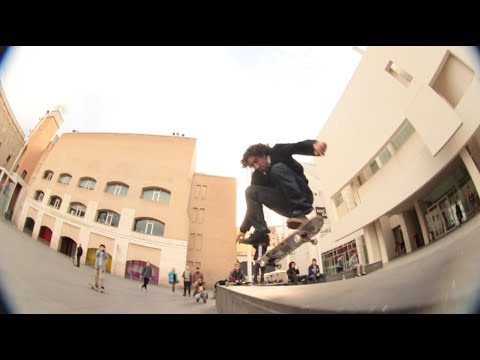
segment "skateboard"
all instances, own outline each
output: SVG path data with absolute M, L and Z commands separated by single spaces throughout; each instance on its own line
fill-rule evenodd
M 90 288 L 100 293 L 104 293 L 104 289 L 97 288 L 93 285 L 90 283 L 89 284 Z
M 275 247 L 264 254 L 261 258 L 257 260 L 261 267 L 268 266 L 268 265 L 280 268 L 278 264 L 281 260 L 305 243 L 309 242 L 316 246 L 318 240 L 313 237 L 320 232 L 324 222 L 322 216 L 316 216 L 308 221 L 306 224 L 291 234 Z

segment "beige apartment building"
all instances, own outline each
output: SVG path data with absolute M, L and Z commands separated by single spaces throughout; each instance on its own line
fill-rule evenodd
M 307 169 L 308 178 L 318 181 L 313 189 L 322 193 L 318 203 L 325 206 L 331 232 L 323 233 L 315 251 L 322 257 L 323 272 L 334 273 L 336 259 L 343 253 L 348 259 L 352 250 L 357 249 L 361 261 L 369 264 L 377 262 L 387 263 L 393 259 L 428 244 L 456 228 L 477 213 L 470 199 L 478 199 L 480 188 L 480 100 L 479 60 L 474 49 L 467 47 L 368 47 L 348 85 L 328 120 L 317 137 L 328 144 L 327 156 L 315 159 L 313 165 Z M 311 251 L 306 244 L 302 251 Z
M 226 238 L 235 236 L 235 179 L 195 174 L 195 138 L 130 134 L 86 133 L 73 132 L 64 134 L 54 142 L 39 161 L 35 170 L 31 175 L 25 198 L 13 216 L 18 228 L 55 250 L 73 257 L 80 242 L 85 250 L 80 262 L 92 265 L 96 251 L 100 244 L 104 244 L 108 253 L 107 270 L 118 276 L 138 279 L 146 261 L 152 263 L 153 271 L 152 283 L 168 283 L 167 274 L 173 268 L 181 275 L 187 263 L 199 267 L 209 281 L 220 280 L 235 258 L 234 242 L 225 242 Z M 25 159 L 21 159 L 20 165 L 30 163 Z M 196 189 L 200 189 L 201 194 L 199 199 Z

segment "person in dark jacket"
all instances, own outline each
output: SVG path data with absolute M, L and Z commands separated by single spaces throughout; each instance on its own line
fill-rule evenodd
M 237 237 L 237 242 L 253 245 L 254 243 L 265 242 L 269 236 L 269 231 L 263 213 L 263 205 L 269 208 L 282 216 L 287 217 L 287 226 L 292 229 L 296 229 L 305 224 L 307 220 L 306 215 L 313 211 L 313 194 L 308 185 L 308 181 L 304 174 L 304 170 L 301 164 L 291 156 L 295 154 L 301 155 L 320 156 L 325 155 L 327 144 L 316 140 L 306 140 L 301 142 L 288 144 L 277 144 L 273 147 L 263 144 L 252 145 L 246 150 L 241 161 L 243 167 L 249 167 L 254 169 L 251 180 L 251 185 L 245 190 L 247 209 Z M 245 234 L 252 228 L 256 231 L 249 237 L 245 239 Z
M 188 289 L 188 295 L 190 298 L 191 294 L 192 275 L 192 274 L 189 268 L 189 265 L 187 265 L 185 270 L 182 275 L 182 276 L 184 283 L 184 291 L 183 296 L 187 296 L 186 295 Z
M 288 280 L 292 283 L 296 285 L 298 285 L 299 280 L 300 282 L 304 281 L 307 282 L 307 276 L 305 275 L 299 275 L 299 271 L 296 267 L 296 263 L 292 261 L 292 262 L 289 263 L 289 268 L 287 271 Z
M 77 250 L 76 255 L 77 261 L 77 265 L 75 266 L 80 267 L 80 259 L 83 253 L 83 250 L 81 244 L 79 244 Z
M 143 277 L 144 283 L 141 287 L 142 290 L 144 287 L 147 292 L 147 286 L 151 277 L 152 277 L 152 269 L 150 265 L 150 262 L 147 261 L 146 265 L 143 269 L 142 272 L 141 277 Z
M 314 283 L 319 282 L 326 279 L 325 275 L 320 272 L 320 267 L 317 265 L 315 257 L 313 260 L 312 258 L 312 263 L 308 268 L 308 280 Z
M 229 276 L 228 281 L 233 284 L 241 284 L 244 280 L 245 282 L 245 276 L 242 271 L 239 263 L 236 263 L 234 269 L 230 272 Z

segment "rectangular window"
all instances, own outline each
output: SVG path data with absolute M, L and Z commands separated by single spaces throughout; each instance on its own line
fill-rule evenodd
M 121 185 L 116 185 L 114 192 L 114 195 L 120 195 L 122 187 Z
M 378 163 L 377 163 L 375 159 L 369 166 L 372 173 L 373 174 L 375 174 L 379 169 Z
M 201 189 L 201 185 L 196 185 L 195 188 L 194 197 L 197 198 L 200 196 Z
M 334 201 L 337 208 L 338 207 L 343 203 L 343 198 L 341 193 L 340 193 L 334 197 Z
M 198 208 L 193 208 L 192 221 L 192 222 L 196 223 L 197 222 L 198 214 Z
M 386 164 L 389 160 L 391 157 L 391 155 L 388 149 L 386 148 L 385 147 L 381 153 L 380 153 L 379 157 L 382 163 L 382 164 Z
M 154 223 L 150 221 L 147 221 L 146 224 L 146 228 L 145 232 L 146 234 L 150 234 L 151 235 L 153 233 Z
M 108 213 L 106 217 L 105 224 L 110 225 L 112 224 L 113 216 L 113 214 L 109 213 Z
M 25 179 L 27 175 L 27 171 L 25 169 L 22 173 L 21 177 L 23 178 L 21 179 Z
M 203 223 L 204 222 L 205 210 L 206 209 L 200 208 L 199 215 L 198 223 L 199 221 L 199 223 Z
M 411 123 L 407 121 L 405 125 L 392 141 L 391 143 L 396 152 L 397 151 L 401 148 L 401 147 L 407 140 L 415 130 L 411 124 Z
M 201 191 L 201 198 L 204 199 L 206 198 L 207 192 L 207 186 L 202 186 Z
M 188 249 L 193 250 L 195 246 L 195 233 L 190 233 L 188 244 Z
M 391 61 L 389 61 L 385 70 L 396 79 L 403 85 L 406 87 L 408 87 L 410 83 L 413 78 L 410 74 L 396 64 Z
M 202 249 L 202 234 L 196 234 L 196 250 L 199 251 Z

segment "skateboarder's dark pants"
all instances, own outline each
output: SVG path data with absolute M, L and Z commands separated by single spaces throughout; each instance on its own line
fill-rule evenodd
M 254 282 L 258 282 L 258 273 L 260 268 L 260 282 L 264 282 L 264 276 L 266 268 L 266 266 L 262 267 L 260 267 L 260 264 L 255 262 L 254 271 Z M 260 258 L 266 253 L 268 249 L 268 245 L 260 244 L 256 247 L 256 251 L 254 257 L 254 261 L 258 260 Z
M 80 265 L 80 261 L 81 255 L 77 255 L 77 267 L 81 266 Z
M 190 297 L 191 293 L 191 282 L 184 281 L 184 297 L 186 294 L 188 288 L 188 294 Z
M 148 277 L 144 277 L 144 284 L 142 285 L 142 289 L 144 286 L 147 291 L 147 286 L 149 282 L 150 279 Z
M 285 217 L 292 217 L 293 211 L 306 211 L 312 209 L 313 198 L 313 194 L 305 181 L 286 165 L 282 163 L 277 163 L 271 167 L 270 176 L 274 187 L 255 185 L 250 185 L 246 190 L 246 199 L 247 209 L 245 219 L 240 229 L 246 232 L 253 226 L 256 231 L 268 233 L 268 227 L 265 220 L 263 210 L 264 205 L 279 214 Z

